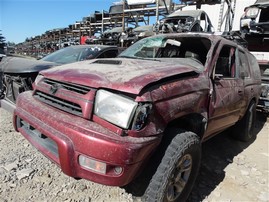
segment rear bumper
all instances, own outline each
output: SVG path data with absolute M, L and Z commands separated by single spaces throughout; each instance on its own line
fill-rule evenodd
M 124 136 L 120 136 L 97 124 L 76 116 L 58 110 L 48 106 L 38 101 L 33 98 L 31 92 L 24 92 L 18 97 L 17 104 L 14 114 L 14 127 L 35 147 L 51 160 L 58 164 L 64 173 L 75 178 L 82 178 L 106 185 L 122 186 L 129 183 L 135 176 L 144 163 L 156 148 L 160 141 L 160 137 L 138 138 Z M 80 154 L 89 158 L 106 164 L 106 173 L 101 173 L 97 172 L 85 168 L 80 165 L 78 161 Z M 115 171 L 119 166 L 122 170 L 120 173 Z
M 263 98 L 261 96 L 258 102 L 257 109 L 258 109 L 264 112 L 269 113 L 269 99 L 267 98 Z

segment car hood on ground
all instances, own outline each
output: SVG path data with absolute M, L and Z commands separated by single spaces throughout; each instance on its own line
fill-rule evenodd
M 42 70 L 47 69 L 53 66 L 56 66 L 57 64 L 52 62 L 48 62 L 40 60 L 31 59 L 19 57 L 4 57 L 1 62 L 0 65 L 0 70 L 4 73 L 27 73 L 38 72 Z
M 113 89 L 134 94 L 138 94 L 142 89 L 151 84 L 152 85 L 157 82 L 167 81 L 167 78 L 178 79 L 185 76 L 196 75 L 199 73 L 197 66 L 203 68 L 203 66 L 197 62 L 186 59 L 177 60 L 177 62 L 173 62 L 172 58 L 168 61 L 159 61 L 134 59 L 115 58 L 117 59 L 110 59 L 86 61 L 79 62 L 56 67 L 41 72 L 46 78 L 64 82 L 69 82 L 95 88 L 106 88 Z

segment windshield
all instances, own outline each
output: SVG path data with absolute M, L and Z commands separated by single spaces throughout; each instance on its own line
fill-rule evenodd
M 198 37 L 177 37 L 167 36 L 161 35 L 163 36 L 157 36 L 153 37 L 145 38 L 137 42 L 121 53 L 119 57 L 133 58 L 142 59 L 140 58 L 147 59 L 155 59 L 162 60 L 162 58 L 173 58 L 173 60 L 185 58 L 191 59 L 198 62 L 202 63 L 204 65 L 206 61 L 208 51 L 209 51 L 211 44 L 210 40 L 206 38 Z
M 101 48 L 97 47 L 87 47 L 89 46 L 81 47 L 73 47 L 71 46 L 57 51 L 41 59 L 41 60 L 45 61 L 54 62 L 60 64 L 65 64 L 88 59 L 92 59 L 96 57 L 100 52 L 101 50 Z

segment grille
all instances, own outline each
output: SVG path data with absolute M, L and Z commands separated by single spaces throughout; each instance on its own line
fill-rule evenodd
M 65 100 L 62 99 L 49 94 L 43 93 L 45 92 L 36 91 L 34 97 L 43 102 L 54 107 L 75 115 L 82 116 L 82 108 L 78 104 Z
M 73 84 L 61 82 L 53 80 L 47 79 L 46 80 L 45 78 L 44 83 L 51 85 L 58 85 L 67 90 L 81 94 L 88 94 L 86 93 L 90 92 L 91 88 L 84 86 Z

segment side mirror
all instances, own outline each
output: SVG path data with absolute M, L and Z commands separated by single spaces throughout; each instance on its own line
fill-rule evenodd
M 223 74 L 215 74 L 214 79 L 215 81 L 219 81 L 223 76 Z

